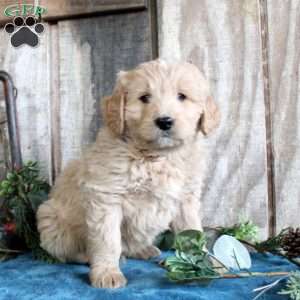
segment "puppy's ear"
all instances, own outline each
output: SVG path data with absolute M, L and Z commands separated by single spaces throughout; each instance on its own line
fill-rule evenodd
M 199 128 L 205 136 L 206 135 L 207 135 L 219 126 L 220 120 L 220 113 L 219 109 L 217 105 L 211 96 L 208 96 L 206 100 L 204 111 L 200 119 L 199 124 Z
M 124 129 L 124 123 L 125 115 L 124 117 L 125 104 L 125 100 L 126 94 L 123 87 L 121 83 L 121 78 L 125 72 L 121 72 L 123 73 L 119 73 L 117 82 L 111 96 L 104 97 L 101 104 L 102 112 L 104 119 L 105 123 L 112 133 L 113 133 L 117 136 L 122 136 Z

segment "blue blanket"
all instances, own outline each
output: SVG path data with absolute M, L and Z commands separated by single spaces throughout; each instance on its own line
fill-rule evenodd
M 91 287 L 88 280 L 88 273 L 89 269 L 87 265 L 64 264 L 51 265 L 38 261 L 32 259 L 31 255 L 27 254 L 6 262 L 0 264 L 0 300 L 27 300 L 31 299 L 40 300 L 50 299 L 61 300 L 81 299 L 88 300 L 106 300 L 110 299 L 119 300 L 132 300 L 136 299 L 147 300 L 168 300 L 184 299 L 192 300 L 197 299 L 202 300 L 231 300 L 242 299 L 240 300 L 252 299 L 256 295 L 251 291 L 255 288 L 272 282 L 278 277 L 261 277 L 241 279 L 230 279 L 214 280 L 207 284 L 200 283 L 178 284 L 170 282 L 165 275 L 165 270 L 159 267 L 157 263 L 161 258 L 157 258 L 150 261 L 146 261 L 129 259 L 120 266 L 128 280 L 128 285 L 124 288 L 116 290 L 98 289 Z M 290 264 L 287 260 L 271 255 L 265 256 L 256 253 L 253 257 L 253 266 L 252 271 L 288 271 L 297 269 L 296 265 Z M 264 296 L 259 299 L 264 300 L 269 299 L 276 300 L 280 300 L 288 299 L 288 297 L 276 294 L 281 289 L 284 283 L 283 283 L 270 291 Z

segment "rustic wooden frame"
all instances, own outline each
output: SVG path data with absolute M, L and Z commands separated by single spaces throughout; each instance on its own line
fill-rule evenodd
M 22 159 L 18 127 L 16 107 L 17 90 L 14 85 L 13 81 L 10 75 L 6 72 L 0 70 L 0 81 L 2 81 L 4 86 L 5 101 L 7 120 L 8 125 L 9 141 L 10 145 L 11 161 L 12 169 L 20 169 L 22 166 Z
M 270 88 L 269 56 L 268 23 L 268 15 L 267 0 L 259 0 L 260 18 L 260 26 L 262 54 L 262 61 L 264 93 L 265 108 L 265 112 L 266 146 L 267 164 L 268 192 L 268 208 L 269 218 L 268 222 L 269 226 L 269 236 L 274 236 L 276 233 L 276 204 L 275 193 L 274 170 L 274 159 L 272 139 L 272 120 Z
M 95 0 L 92 6 L 86 4 L 86 1 L 82 0 L 78 0 L 76 5 L 70 3 L 70 0 L 62 0 L 64 1 L 56 0 L 40 0 L 39 3 L 40 6 L 47 8 L 47 13 L 42 16 L 43 20 L 49 22 L 56 22 L 62 20 L 85 17 L 96 16 L 102 14 L 123 12 L 128 11 L 135 10 L 143 10 L 147 8 L 147 0 L 129 0 L 125 1 L 119 0 Z M 0 0 L 0 26 L 12 20 L 3 14 L 4 10 L 7 6 L 18 3 L 29 4 L 33 3 L 28 1 L 22 0 L 17 1 L 9 0 Z

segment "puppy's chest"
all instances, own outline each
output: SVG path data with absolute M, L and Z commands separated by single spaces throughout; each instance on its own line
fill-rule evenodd
M 159 200 L 159 201 L 175 200 L 179 197 L 183 187 L 185 179 L 185 175 L 179 166 L 165 159 L 161 159 L 152 161 L 139 160 L 135 160 L 130 163 L 129 170 L 128 184 L 127 191 L 129 195 L 143 198 L 147 198 L 148 201 L 152 201 Z
M 128 227 L 135 227 L 137 231 L 143 228 L 148 232 L 150 227 L 153 234 L 157 233 L 155 230 L 167 228 L 169 223 L 176 213 L 179 206 L 184 183 L 184 175 L 177 166 L 169 164 L 167 161 L 162 160 L 160 161 L 149 162 L 141 161 L 133 161 L 130 166 L 129 171 L 129 177 L 127 189 L 126 198 L 123 204 L 123 215 Z M 155 226 L 154 224 L 160 224 Z

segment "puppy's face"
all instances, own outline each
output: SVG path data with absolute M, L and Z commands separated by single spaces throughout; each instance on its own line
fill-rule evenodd
M 159 150 L 178 147 L 192 140 L 200 129 L 205 135 L 218 125 L 219 117 L 218 109 L 209 94 L 209 88 L 206 81 L 200 72 L 194 65 L 187 63 L 170 65 L 158 60 L 142 64 L 132 71 L 126 72 L 120 72 L 118 79 L 113 95 L 105 100 L 105 104 L 106 120 L 107 124 L 115 134 L 120 135 L 124 134 L 137 145 L 142 148 Z

